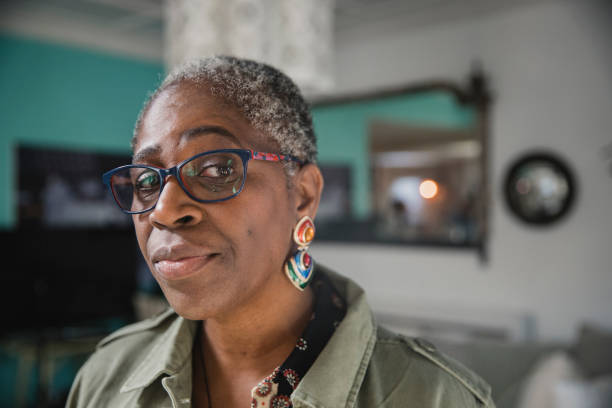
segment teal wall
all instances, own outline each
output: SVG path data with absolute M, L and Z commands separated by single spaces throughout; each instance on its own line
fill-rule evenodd
M 369 137 L 368 133 L 369 124 L 373 119 L 384 120 L 399 124 L 405 123 L 412 126 L 459 129 L 468 129 L 474 125 L 475 115 L 473 107 L 460 106 L 451 94 L 441 91 L 425 92 L 371 99 L 354 102 L 338 103 L 313 107 L 313 120 L 319 148 L 319 163 L 324 164 L 346 164 L 351 170 L 351 199 L 353 215 L 361 219 L 369 214 L 371 205 L 370 186 Z
M 17 198 L 16 150 L 18 145 L 42 146 L 103 152 L 130 153 L 129 143 L 134 122 L 146 96 L 162 80 L 163 68 L 161 63 L 145 62 L 86 50 L 0 34 L 0 192 L 0 227 L 12 227 L 16 224 Z M 370 177 L 368 125 L 373 118 L 410 123 L 414 125 L 463 128 L 473 124 L 473 111 L 458 106 L 450 94 L 439 92 L 430 92 L 410 95 L 388 97 L 364 101 L 315 106 L 312 112 L 319 143 L 320 163 L 325 164 L 346 164 L 352 169 L 352 192 L 353 214 L 359 217 L 367 216 L 370 208 Z
M 19 144 L 109 152 L 128 153 L 133 124 L 148 92 L 153 90 L 161 79 L 163 68 L 161 63 L 144 62 L 100 53 L 5 35 L 0 35 L 0 149 L 0 227 L 13 227 L 16 221 L 16 202 L 17 176 L 16 149 Z

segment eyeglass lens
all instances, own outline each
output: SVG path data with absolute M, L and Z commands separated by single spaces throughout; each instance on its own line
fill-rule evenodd
M 244 167 L 242 158 L 238 154 L 231 152 L 219 152 L 196 157 L 182 165 L 179 170 L 181 181 L 186 191 L 193 197 L 202 201 L 215 201 L 229 198 L 237 194 L 242 186 L 244 177 Z M 114 196 L 120 207 L 125 210 L 134 212 L 145 211 L 155 206 L 160 194 L 160 187 L 162 183 L 160 172 L 151 168 L 135 165 L 123 169 L 114 173 L 111 179 L 111 184 Z

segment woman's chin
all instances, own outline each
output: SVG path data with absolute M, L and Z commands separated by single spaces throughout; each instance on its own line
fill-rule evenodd
M 215 295 L 187 293 L 173 289 L 165 288 L 163 290 L 167 300 L 174 311 L 180 316 L 189 320 L 206 320 L 214 317 L 224 312 L 232 302 L 228 299 L 220 298 L 218 291 L 216 297 Z

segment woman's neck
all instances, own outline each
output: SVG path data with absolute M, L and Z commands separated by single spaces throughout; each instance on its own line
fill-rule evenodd
M 225 401 L 228 406 L 232 406 L 229 401 L 242 405 L 243 401 L 250 402 L 250 390 L 283 363 L 292 351 L 311 318 L 313 307 L 313 293 L 309 287 L 303 292 L 299 292 L 282 276 L 283 280 L 267 285 L 267 290 L 239 311 L 234 311 L 220 318 L 209 318 L 203 324 L 202 342 L 198 346 L 202 347 L 212 401 Z
M 261 362 L 272 359 L 276 356 L 285 357 L 276 364 L 282 363 L 289 353 L 279 351 L 285 350 L 290 352 L 310 320 L 312 315 L 313 299 L 312 289 L 308 288 L 302 293 L 297 290 L 289 282 L 278 290 L 271 290 L 252 300 L 249 305 L 236 312 L 219 319 L 210 318 L 204 324 L 203 338 L 207 348 L 222 362 L 237 364 L 246 368 L 250 365 L 261 367 Z

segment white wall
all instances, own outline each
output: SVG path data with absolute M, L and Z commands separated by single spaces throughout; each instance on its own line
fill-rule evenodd
M 318 260 L 352 277 L 365 287 L 374 306 L 381 309 L 420 310 L 460 311 L 471 319 L 489 321 L 505 314 L 531 314 L 535 317 L 539 339 L 571 341 L 581 322 L 590 321 L 612 328 L 612 179 L 601 151 L 602 147 L 612 142 L 612 9 L 607 1 L 564 1 L 532 2 L 482 15 L 422 26 L 401 23 L 401 15 L 394 21 L 382 21 L 337 33 L 337 87 L 340 92 L 371 89 L 433 78 L 465 79 L 473 60 L 479 59 L 490 77 L 495 96 L 491 128 L 492 205 L 489 262 L 481 265 L 475 253 L 452 250 L 353 245 L 317 244 L 312 251 Z M 577 175 L 580 191 L 574 211 L 558 225 L 545 229 L 525 227 L 509 214 L 502 201 L 501 180 L 511 160 L 533 148 L 550 148 L 567 159 Z

